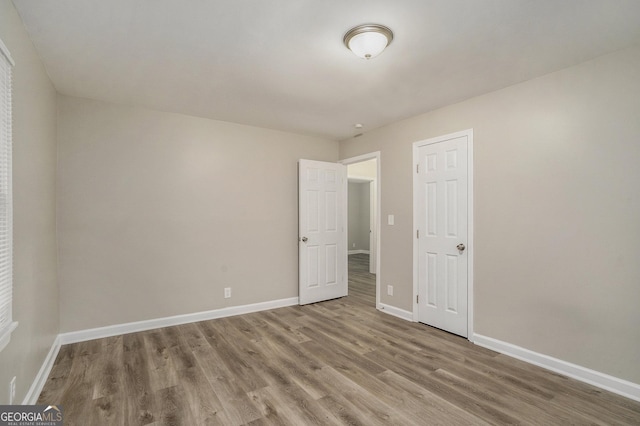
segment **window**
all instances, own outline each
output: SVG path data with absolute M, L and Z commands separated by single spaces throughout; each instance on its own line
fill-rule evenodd
M 12 222 L 12 101 L 12 68 L 14 63 L 4 43 L 0 39 L 0 183 L 0 351 L 9 343 L 11 333 L 18 324 L 12 320 L 13 261 Z

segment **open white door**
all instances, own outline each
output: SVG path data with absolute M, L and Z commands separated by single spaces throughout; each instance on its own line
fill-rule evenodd
M 342 297 L 348 295 L 347 268 L 347 235 L 346 231 L 347 215 L 347 167 L 341 164 L 299 159 L 299 301 L 301 305 Z

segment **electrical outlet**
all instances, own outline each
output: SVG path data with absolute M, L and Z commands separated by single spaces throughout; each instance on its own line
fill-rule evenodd
M 11 379 L 9 387 L 9 405 L 11 405 L 14 403 L 16 392 L 16 376 L 15 376 Z
M 388 285 L 387 288 L 387 295 L 389 296 L 393 296 L 393 287 L 392 285 Z
M 354 244 L 353 242 L 352 247 L 355 248 L 356 246 L 355 242 Z
M 224 289 L 224 298 L 230 298 L 231 296 L 231 288 L 229 287 L 225 288 Z

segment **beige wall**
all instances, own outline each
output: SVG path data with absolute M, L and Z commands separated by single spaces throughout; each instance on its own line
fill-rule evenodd
M 349 182 L 348 187 L 348 250 L 369 250 L 370 241 L 369 237 L 370 221 L 370 184 L 367 182 Z
M 381 302 L 412 311 L 412 142 L 471 128 L 474 132 L 475 238 L 475 332 L 640 384 L 640 308 L 640 263 L 637 258 L 640 229 L 640 53 L 639 47 L 619 52 L 539 78 L 382 128 L 341 143 L 340 158 L 381 150 L 382 178 L 381 285 L 395 285 L 394 297 L 383 295 Z M 387 214 L 395 214 L 395 226 L 386 225 Z
M 13 318 L 20 323 L 12 335 L 10 343 L 0 354 L 0 404 L 7 404 L 9 400 L 8 392 L 9 382 L 13 376 L 17 376 L 16 402 L 21 403 L 41 366 L 58 332 L 58 290 L 56 278 L 55 193 L 56 151 L 56 105 L 55 90 L 48 78 L 32 44 L 12 3 L 8 0 L 0 0 L 0 37 L 8 48 L 16 64 L 13 70 L 13 180 L 14 202 L 14 289 Z
M 286 298 L 297 297 L 297 159 L 337 161 L 338 142 L 229 123 L 61 96 L 58 100 L 59 171 L 58 178 L 59 279 L 60 283 L 61 330 L 65 332 Z M 224 287 L 232 287 L 232 299 L 223 299 Z

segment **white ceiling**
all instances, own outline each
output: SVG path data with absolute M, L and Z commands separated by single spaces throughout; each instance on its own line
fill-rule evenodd
M 524 81 L 640 42 L 640 0 L 54 0 L 13 0 L 57 90 L 62 94 L 84 97 L 336 139 L 343 139 L 358 133 L 353 124 L 362 122 L 364 132 L 436 108 Z M 368 61 L 356 57 L 341 44 L 344 33 L 355 25 L 371 22 L 386 25 L 394 31 L 394 41 L 381 56 Z

